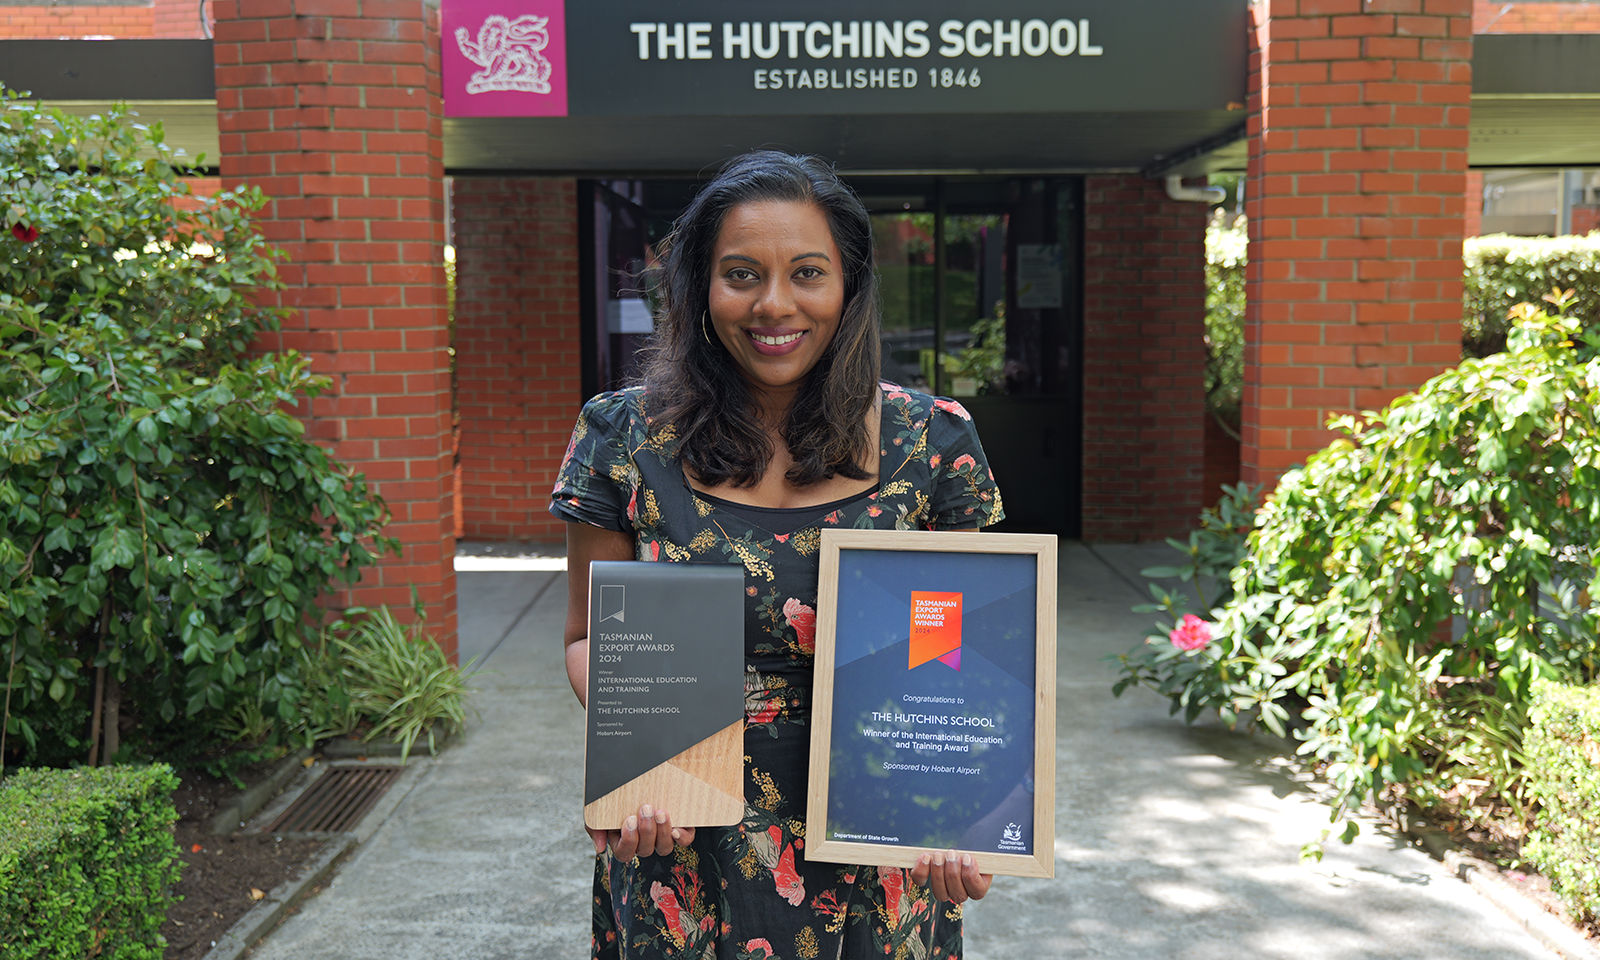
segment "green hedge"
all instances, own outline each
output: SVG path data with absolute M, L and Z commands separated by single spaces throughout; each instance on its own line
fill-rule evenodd
M 1520 237 L 1501 234 L 1468 239 L 1464 246 L 1465 284 L 1463 324 L 1463 346 L 1468 355 L 1483 356 L 1504 349 L 1510 307 L 1522 302 L 1537 303 L 1555 287 L 1576 292 L 1568 313 L 1588 324 L 1600 317 L 1600 231 L 1586 236 Z
M 169 766 L 18 770 L 0 784 L 0 958 L 7 960 L 95 957 L 116 960 L 160 960 L 165 942 L 159 932 L 181 868 L 171 826 L 177 817 L 170 797 L 178 782 Z
M 1524 744 L 1532 792 L 1542 806 L 1523 852 L 1551 881 L 1552 887 L 1576 918 L 1590 921 L 1600 918 L 1600 687 L 1537 683 Z
M 1600 231 L 1586 236 L 1520 237 L 1500 234 L 1467 239 L 1464 246 L 1463 354 L 1480 357 L 1504 350 L 1509 323 L 1508 310 L 1519 302 L 1538 302 L 1555 287 L 1576 292 L 1568 313 L 1588 323 L 1600 320 Z M 1237 426 L 1242 385 L 1243 330 L 1247 238 L 1244 219 L 1217 215 L 1208 224 L 1206 239 L 1207 262 L 1206 385 L 1208 410 L 1225 422 Z

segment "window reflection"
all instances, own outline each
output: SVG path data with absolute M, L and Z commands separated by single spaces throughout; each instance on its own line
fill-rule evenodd
M 1005 251 L 1007 216 L 1002 214 L 957 214 L 945 216 L 945 309 L 942 390 L 950 396 L 965 397 L 1004 392 L 1006 343 Z
M 875 257 L 879 272 L 882 303 L 882 376 L 886 380 L 923 391 L 933 390 L 933 355 L 935 312 L 935 262 L 934 213 L 917 213 L 876 214 L 872 218 Z

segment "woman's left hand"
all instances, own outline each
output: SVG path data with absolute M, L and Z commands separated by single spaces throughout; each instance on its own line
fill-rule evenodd
M 910 875 L 913 883 L 930 886 L 936 899 L 960 904 L 969 899 L 982 899 L 989 891 L 993 878 L 993 874 L 980 874 L 970 853 L 957 855 L 953 850 L 940 853 L 922 854 Z

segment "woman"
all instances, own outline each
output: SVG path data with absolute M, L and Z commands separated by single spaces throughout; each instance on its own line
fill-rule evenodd
M 878 383 L 878 302 L 869 217 L 859 199 L 820 160 L 760 151 L 735 159 L 695 198 L 673 227 L 663 267 L 664 311 L 641 386 L 599 396 L 585 404 L 552 496 L 552 512 L 569 521 L 569 608 L 565 634 L 568 677 L 581 702 L 587 689 L 587 565 L 596 559 L 743 563 L 746 571 L 746 817 L 736 828 L 676 828 L 668 811 L 645 806 L 619 831 L 593 835 L 597 854 L 593 952 L 596 957 L 766 958 L 960 956 L 962 901 L 985 895 L 991 882 L 965 856 L 925 856 L 912 871 L 807 861 L 804 852 L 809 709 L 820 530 L 829 527 L 974 529 L 1001 519 L 1000 501 L 968 415 L 958 404 Z

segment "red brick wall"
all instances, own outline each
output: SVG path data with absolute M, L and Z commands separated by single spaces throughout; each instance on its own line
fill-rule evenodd
M 1575 205 L 1571 212 L 1571 233 L 1576 234 L 1586 234 L 1592 231 L 1600 230 L 1600 206 L 1592 205 Z
M 437 5 L 421 0 L 217 0 L 215 48 L 222 179 L 228 187 L 246 180 L 273 198 L 260 217 L 263 234 L 287 253 L 278 301 L 295 312 L 265 347 L 295 349 L 311 357 L 314 369 L 333 378 L 333 388 L 306 411 L 308 433 L 373 480 L 394 516 L 386 531 L 402 543 L 402 555 L 384 559 L 345 599 L 367 605 L 386 604 L 408 620 L 413 587 L 428 611 L 430 628 L 448 651 L 455 648 L 450 393 L 443 265 L 443 183 Z
M 1082 533 L 1087 540 L 1145 540 L 1175 535 L 1191 527 L 1201 507 L 1203 474 L 1204 258 L 1205 203 L 1171 201 L 1160 183 L 1138 175 L 1096 175 L 1086 178 L 1085 218 L 1084 405 Z
M 460 438 L 462 535 L 468 538 L 558 540 L 564 538 L 564 525 L 548 514 L 549 494 L 580 405 L 577 216 L 575 182 L 569 179 L 488 177 L 455 179 L 452 207 L 457 262 L 456 351 Z
M 153 36 L 152 6 L 148 2 L 140 5 L 91 7 L 75 6 L 61 6 L 45 3 L 32 6 L 14 6 L 0 7 L 0 39 L 75 39 L 91 37 L 112 37 L 120 39 L 147 38 Z
M 1506 2 L 1502 0 L 1477 0 L 1473 5 L 1472 18 L 1474 32 L 1487 34 L 1548 33 L 1600 33 L 1600 3 L 1593 0 L 1568 0 L 1564 2 Z
M 1484 174 L 1478 171 L 1467 171 L 1467 187 L 1465 195 L 1464 220 L 1464 237 L 1475 237 L 1482 235 L 1482 221 L 1484 206 Z
M 213 196 L 222 190 L 221 177 L 188 177 L 184 179 L 190 188 L 192 194 L 188 197 L 175 197 L 172 201 L 176 209 L 194 209 L 198 207 L 197 198 Z
M 199 0 L 153 0 L 152 15 L 152 36 L 159 38 L 202 38 L 207 36 L 207 24 L 210 14 L 211 1 L 207 0 L 203 3 Z
M 1472 12 L 1471 0 L 1269 0 L 1252 6 L 1249 109 L 1250 156 L 1246 197 L 1250 228 L 1241 478 L 1266 484 L 1327 442 L 1326 416 L 1377 408 L 1458 359 Z
M 206 36 L 201 18 L 201 0 L 146 0 L 138 5 L 88 6 L 46 4 L 0 7 L 0 39 L 74 39 L 90 37 L 111 37 L 119 39 L 160 38 L 201 38 Z M 208 11 L 212 0 L 205 0 Z
M 1221 488 L 1225 485 L 1233 485 L 1239 483 L 1240 465 L 1240 444 L 1238 439 L 1227 432 L 1209 413 L 1203 419 L 1204 453 L 1204 477 L 1202 485 L 1202 506 L 1209 507 L 1221 499 Z

